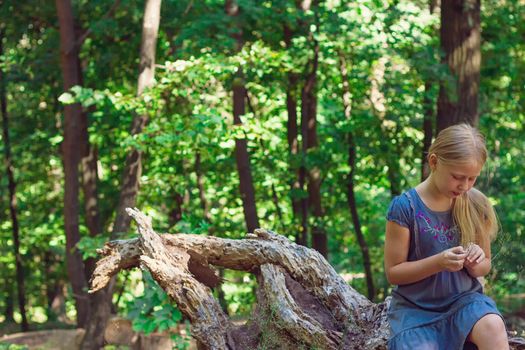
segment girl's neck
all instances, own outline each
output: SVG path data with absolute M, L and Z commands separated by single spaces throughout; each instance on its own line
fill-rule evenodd
M 453 203 L 452 199 L 442 194 L 432 180 L 432 174 L 428 178 L 418 185 L 415 188 L 420 197 L 423 201 L 427 207 L 434 211 L 445 211 L 451 209 Z

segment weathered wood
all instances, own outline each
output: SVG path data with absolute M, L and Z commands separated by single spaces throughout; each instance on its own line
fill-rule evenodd
M 99 260 L 91 282 L 91 293 L 103 288 L 118 271 L 138 266 L 150 270 L 153 277 L 175 302 L 181 311 L 192 322 L 192 334 L 204 349 L 247 349 L 256 347 L 287 349 L 307 348 L 326 349 L 385 349 L 389 333 L 386 311 L 390 300 L 377 304 L 371 302 L 348 285 L 317 251 L 298 245 L 279 235 L 267 230 L 259 229 L 245 238 L 237 240 L 190 234 L 158 234 L 152 229 L 151 220 L 136 209 L 127 208 L 128 212 L 138 223 L 140 238 L 109 242 L 98 252 L 105 257 Z M 191 258 L 197 258 L 204 269 L 207 262 L 215 266 L 255 273 L 259 286 L 257 293 L 257 304 L 248 323 L 242 326 L 235 326 L 224 313 L 206 285 L 188 269 L 188 264 Z M 525 349 L 523 339 L 515 338 L 512 349 Z

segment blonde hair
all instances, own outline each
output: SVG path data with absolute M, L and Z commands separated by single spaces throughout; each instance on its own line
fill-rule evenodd
M 460 197 L 466 197 L 466 199 L 456 200 L 454 205 L 453 212 L 454 220 L 459 227 L 461 234 L 461 245 L 466 246 L 471 243 L 482 244 L 486 244 L 495 239 L 499 229 L 499 222 L 495 211 L 489 199 L 480 191 L 475 188 L 470 189 Z
M 492 205 L 488 199 L 483 193 L 473 188 L 455 199 L 452 211 L 455 224 L 459 227 L 461 245 L 466 246 L 470 243 L 474 243 L 478 244 L 483 243 L 487 240 L 493 240 L 497 234 L 499 226 L 496 213 Z M 475 128 L 467 124 L 458 124 L 448 127 L 440 132 L 430 147 L 428 153 L 429 158 L 433 153 L 438 160 L 446 165 L 452 165 L 472 162 L 473 160 L 478 162 L 482 167 L 487 159 L 487 152 L 484 136 Z

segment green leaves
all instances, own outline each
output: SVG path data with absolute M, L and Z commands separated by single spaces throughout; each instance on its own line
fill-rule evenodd
M 149 273 L 143 271 L 144 293 L 142 296 L 134 298 L 128 305 L 128 316 L 133 322 L 133 330 L 149 335 L 154 332 L 161 332 L 174 330 L 182 319 L 182 315 L 163 290 L 158 286 Z

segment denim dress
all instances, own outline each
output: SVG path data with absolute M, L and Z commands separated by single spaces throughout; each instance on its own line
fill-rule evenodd
M 392 350 L 408 349 L 429 350 L 463 350 L 466 340 L 475 323 L 485 315 L 493 313 L 501 316 L 493 300 L 483 294 L 482 287 L 477 279 L 469 275 L 465 268 L 456 272 L 443 271 L 414 283 L 396 286 L 392 293 L 392 299 L 388 314 L 392 334 L 387 347 Z M 459 244 L 459 229 L 454 225 L 451 210 L 440 212 L 429 209 L 422 201 L 415 189 L 411 189 L 403 194 L 394 198 L 387 213 L 387 219 L 409 229 L 410 235 L 410 244 L 408 261 L 416 261 L 434 255 Z

